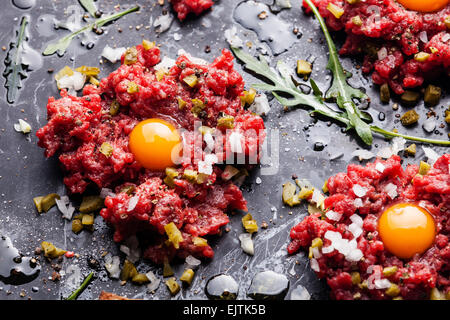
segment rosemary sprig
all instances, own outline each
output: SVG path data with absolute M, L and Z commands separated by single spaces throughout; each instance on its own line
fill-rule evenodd
M 65 299 L 66 300 L 76 300 L 77 298 L 85 289 L 92 280 L 93 276 L 94 276 L 94 272 L 91 272 L 85 279 L 79 288 L 73 292 L 70 296 Z
M 21 21 L 20 28 L 17 34 L 17 40 L 11 44 L 5 62 L 6 67 L 3 75 L 6 79 L 5 87 L 7 88 L 7 101 L 10 103 L 14 103 L 18 92 L 22 85 L 22 79 L 26 77 L 26 71 L 22 63 L 23 43 L 26 39 L 25 33 L 28 22 L 27 18 L 23 17 Z
M 78 35 L 86 31 L 92 30 L 96 28 L 99 28 L 108 23 L 118 19 L 128 14 L 139 10 L 140 9 L 139 5 L 115 14 L 102 18 L 97 19 L 91 23 L 68 35 L 55 42 L 49 44 L 44 51 L 42 55 L 51 55 L 57 52 L 61 55 L 65 52 L 68 47 L 73 39 Z

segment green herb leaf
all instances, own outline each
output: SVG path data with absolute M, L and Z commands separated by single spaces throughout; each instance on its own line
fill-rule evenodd
M 94 272 L 91 272 L 85 279 L 79 288 L 73 292 L 70 296 L 65 299 L 68 300 L 76 300 L 79 295 L 83 292 L 90 282 L 91 282 L 94 275 Z
M 83 7 L 85 10 L 89 12 L 92 17 L 94 17 L 96 16 L 97 8 L 93 0 L 79 0 L 79 2 Z
M 14 103 L 17 95 L 17 93 L 22 86 L 22 79 L 26 77 L 26 70 L 22 62 L 23 43 L 26 39 L 25 33 L 28 22 L 27 18 L 23 17 L 21 21 L 20 28 L 17 33 L 17 38 L 15 42 L 10 44 L 10 48 L 6 57 L 5 62 L 6 67 L 3 75 L 6 79 L 5 87 L 7 88 L 7 101 L 10 103 Z
M 97 19 L 93 22 L 66 36 L 55 42 L 49 44 L 44 50 L 43 55 L 51 55 L 57 52 L 61 55 L 66 51 L 71 42 L 77 35 L 95 28 L 101 27 L 106 24 L 113 21 L 118 19 L 125 15 L 139 10 L 141 8 L 138 6 L 136 6 L 121 12 L 102 18 Z
M 339 60 L 338 52 L 324 21 L 317 9 L 311 1 L 312 0 L 305 0 L 318 20 L 321 28 L 325 36 L 327 44 L 329 48 L 329 60 L 326 68 L 333 73 L 333 80 L 331 86 L 325 94 L 325 98 L 336 100 L 339 107 L 346 110 L 349 120 L 355 130 L 360 137 L 367 145 L 371 145 L 373 140 L 372 133 L 369 125 L 362 120 L 365 117 L 353 101 L 353 98 L 362 99 L 367 99 L 367 95 L 360 90 L 352 87 L 347 83 L 347 80 L 352 74 L 344 70 Z
M 321 114 L 345 124 L 350 125 L 349 121 L 344 114 L 333 110 L 323 103 L 322 98 L 317 96 L 307 95 L 300 91 L 292 80 L 290 72 L 283 62 L 278 62 L 277 66 L 278 72 L 269 66 L 262 55 L 257 59 L 243 51 L 244 50 L 234 47 L 230 47 L 238 59 L 245 64 L 245 68 L 268 80 L 273 84 L 266 83 L 251 85 L 256 89 L 270 91 L 283 106 L 290 107 L 301 105 L 313 109 L 312 113 L 316 113 Z

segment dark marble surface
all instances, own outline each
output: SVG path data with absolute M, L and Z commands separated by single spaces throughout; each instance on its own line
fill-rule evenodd
M 48 69 L 60 70 L 64 65 L 75 67 L 83 65 L 100 66 L 104 77 L 118 66 L 105 62 L 100 65 L 100 55 L 105 45 L 130 46 L 140 42 L 144 38 L 157 41 L 161 45 L 162 53 L 174 59 L 181 48 L 195 56 L 212 61 L 227 44 L 224 37 L 224 30 L 236 25 L 239 37 L 252 43 L 251 53 L 260 45 L 256 33 L 245 29 L 233 20 L 233 10 L 242 0 L 217 1 L 213 9 L 199 17 L 181 23 L 175 19 L 168 31 L 157 35 L 152 24 L 162 11 L 170 8 L 167 2 L 162 8 L 154 1 L 114 1 L 100 0 L 96 2 L 106 14 L 114 11 L 114 6 L 119 2 L 124 9 L 136 3 L 142 6 L 140 13 L 133 13 L 106 27 L 103 35 L 90 34 L 95 46 L 89 50 L 76 38 L 64 56 L 42 57 L 42 66 L 28 73 L 15 105 L 7 103 L 5 86 L 0 86 L 0 106 L 2 113 L 0 120 L 0 234 L 10 237 L 15 247 L 24 255 L 33 255 L 34 249 L 45 239 L 60 247 L 80 253 L 80 258 L 66 259 L 61 263 L 63 275 L 58 283 L 49 280 L 53 271 L 50 262 L 41 259 L 42 270 L 38 278 L 29 283 L 17 286 L 0 283 L 0 299 L 60 299 L 67 296 L 80 279 L 91 271 L 86 260 L 91 256 L 103 263 L 102 253 L 107 251 L 118 255 L 118 247 L 112 240 L 112 230 L 97 216 L 94 233 L 83 231 L 78 235 L 72 234 L 70 222 L 63 219 L 56 207 L 41 216 L 37 214 L 32 200 L 34 196 L 56 192 L 62 195 L 66 193 L 56 159 L 45 159 L 42 150 L 37 145 L 36 130 L 46 123 L 46 102 L 49 96 L 58 96 L 55 82 Z M 254 275 L 260 271 L 271 270 L 285 274 L 290 282 L 290 291 L 300 285 L 305 286 L 314 299 L 327 299 L 328 295 L 325 283 L 319 281 L 310 269 L 308 260 L 304 253 L 288 256 L 285 249 L 289 241 L 289 230 L 306 215 L 306 205 L 286 209 L 281 203 L 281 185 L 294 175 L 309 179 L 318 187 L 329 176 L 345 169 L 348 163 L 359 161 L 351 157 L 351 152 L 363 146 L 353 135 L 342 133 L 340 126 L 322 121 L 304 130 L 313 120 L 305 110 L 299 108 L 286 112 L 275 100 L 271 100 L 271 110 L 266 119 L 267 129 L 278 129 L 280 144 L 279 170 L 276 175 L 262 176 L 259 167 L 253 171 L 243 187 L 250 211 L 260 224 L 264 220 L 269 222 L 269 229 L 261 229 L 254 238 L 255 254 L 252 258 L 241 251 L 238 236 L 242 231 L 240 216 L 231 216 L 230 231 L 211 241 L 216 254 L 212 261 L 202 264 L 190 289 L 184 290 L 172 299 L 205 299 L 204 286 L 210 277 L 219 273 L 225 273 L 235 278 L 240 287 L 238 299 L 247 299 L 246 292 Z M 53 30 L 48 19 L 68 20 L 64 12 L 69 4 L 77 6 L 76 1 L 58 0 L 38 1 L 33 8 L 26 10 L 17 9 L 10 0 L 4 1 L 0 26 L 0 46 L 8 47 L 23 15 L 29 15 L 29 46 L 41 53 L 48 43 L 66 34 L 65 30 Z M 270 64 L 275 65 L 276 60 L 283 59 L 293 71 L 298 58 L 316 57 L 312 76 L 324 92 L 328 88 L 331 77 L 325 70 L 327 51 L 318 25 L 315 20 L 304 15 L 300 7 L 300 1 L 292 1 L 293 9 L 280 11 L 277 16 L 293 28 L 297 26 L 303 35 L 285 52 L 275 57 Z M 353 72 L 350 84 L 364 87 L 372 100 L 369 110 L 378 125 L 391 129 L 396 128 L 405 132 L 395 115 L 408 109 L 401 106 L 398 111 L 392 111 L 392 105 L 380 105 L 376 86 L 355 67 L 362 62 L 345 58 L 343 62 L 345 67 Z M 155 294 L 147 294 L 146 287 L 129 284 L 121 286 L 118 280 L 110 280 L 103 269 L 97 272 L 97 277 L 79 299 L 96 299 L 102 289 L 135 298 L 156 299 L 170 299 L 170 295 L 163 282 Z M 421 126 L 429 110 L 421 103 L 415 109 L 422 115 L 418 125 L 408 130 L 411 134 L 426 135 Z M 32 133 L 26 136 L 14 131 L 13 125 L 20 118 L 25 119 L 32 125 Z M 450 104 L 447 96 L 436 109 L 439 124 L 443 123 L 444 106 Z M 371 151 L 375 152 L 390 143 L 381 137 L 376 137 Z M 142 271 L 151 270 L 160 275 L 161 270 L 142 260 L 137 268 Z M 248 86 L 259 81 L 247 73 L 237 63 L 236 68 L 241 71 Z M 420 148 L 415 158 L 407 158 L 404 163 L 417 162 L 424 156 Z M 443 134 L 430 136 L 446 140 L 448 131 L 446 127 L 437 129 Z M 313 150 L 314 142 L 322 142 L 326 146 L 320 153 Z M 183 262 L 173 265 L 178 277 L 183 270 Z M 378 121 L 378 113 L 385 112 L 385 121 Z M 5 60 L 7 51 L 0 51 L 0 60 Z M 449 149 L 435 147 L 439 154 Z M 343 154 L 337 160 L 328 160 L 338 154 Z M 174 34 L 181 35 L 181 40 L 175 41 Z M 212 49 L 210 53 L 205 52 L 206 45 Z M 263 44 L 269 54 L 271 49 Z M 76 269 L 81 272 L 78 278 Z

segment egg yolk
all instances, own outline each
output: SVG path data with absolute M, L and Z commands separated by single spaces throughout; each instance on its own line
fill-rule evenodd
M 129 147 L 135 158 L 144 168 L 155 170 L 162 170 L 173 165 L 179 153 L 180 149 L 181 138 L 178 132 L 174 126 L 168 122 L 160 119 L 151 118 L 143 121 L 137 124 L 130 134 Z
M 406 259 L 411 258 L 416 254 L 425 252 L 432 244 L 435 238 L 436 231 L 434 219 L 424 208 L 411 203 L 398 203 L 386 209 L 381 216 L 378 223 L 378 231 L 386 249 L 391 253 L 400 258 Z
M 447 6 L 449 2 L 449 0 L 432 0 L 428 1 L 420 0 L 396 0 L 406 8 L 410 10 L 426 13 L 439 11 L 440 10 Z

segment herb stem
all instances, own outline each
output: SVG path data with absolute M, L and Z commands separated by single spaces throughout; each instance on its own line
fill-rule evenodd
M 397 137 L 401 137 L 407 140 L 415 141 L 425 143 L 436 144 L 434 145 L 450 146 L 450 141 L 439 140 L 435 139 L 430 139 L 426 138 L 407 135 L 397 133 L 380 128 L 376 126 L 371 126 L 370 129 L 374 132 L 381 134 L 386 137 L 388 138 Z
M 65 299 L 68 300 L 76 300 L 79 295 L 84 291 L 87 286 L 91 281 L 93 277 L 94 273 L 95 272 L 91 272 L 85 279 L 79 288 L 73 292 L 70 296 Z

